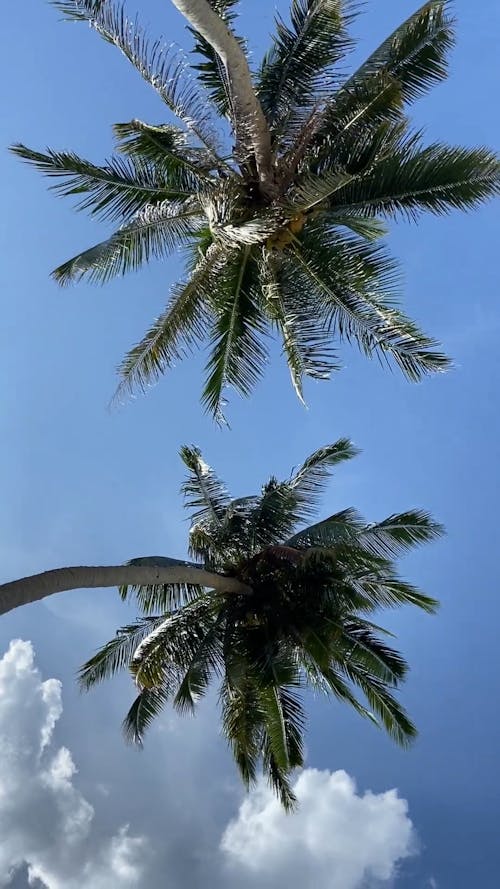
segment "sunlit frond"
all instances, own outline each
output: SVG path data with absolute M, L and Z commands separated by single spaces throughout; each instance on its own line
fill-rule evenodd
M 215 244 L 202 255 L 187 282 L 174 287 L 167 309 L 154 323 L 144 337 L 127 355 L 119 367 L 120 383 L 115 398 L 120 399 L 125 393 L 132 393 L 138 389 L 144 391 L 148 386 L 157 381 L 163 372 L 205 337 L 208 320 L 211 316 L 210 305 L 214 287 L 227 259 L 227 251 Z
M 334 467 L 354 458 L 359 452 L 349 439 L 343 438 L 332 444 L 319 449 L 309 456 L 306 460 L 291 477 L 288 483 L 293 491 L 301 517 L 316 513 L 318 499 Z
M 207 521 L 218 524 L 222 521 L 230 503 L 229 494 L 224 484 L 217 476 L 213 469 L 204 462 L 199 448 L 183 446 L 180 455 L 188 471 L 188 476 L 182 487 L 186 507 L 191 510 L 196 510 L 192 514 L 192 520 L 196 522 L 203 522 Z
M 428 373 L 445 371 L 450 361 L 442 354 L 434 350 L 436 342 L 422 333 L 416 325 L 396 308 L 395 273 L 394 263 L 381 248 L 357 239 L 344 237 L 333 231 L 325 232 L 324 228 L 312 225 L 304 230 L 291 254 L 298 274 L 306 286 L 316 292 L 323 303 L 323 311 L 328 319 L 331 334 L 347 341 L 354 340 L 368 357 L 376 354 L 380 358 L 392 358 L 410 380 L 417 381 Z
M 148 38 L 137 17 L 132 20 L 127 17 L 123 3 L 110 0 L 100 3 L 90 0 L 51 0 L 52 4 L 69 19 L 87 22 L 105 41 L 117 47 L 134 66 L 142 77 L 152 86 L 168 107 L 199 140 L 215 153 L 216 139 L 213 129 L 210 111 L 207 107 L 202 94 L 198 92 L 196 82 L 190 77 L 188 61 L 175 49 L 160 39 L 152 41 Z
M 113 158 L 102 166 L 95 165 L 72 152 L 56 152 L 49 149 L 46 153 L 34 151 L 21 144 L 10 147 L 13 153 L 32 164 L 41 172 L 50 177 L 63 180 L 50 187 L 62 196 L 78 196 L 77 208 L 104 219 L 122 221 L 130 218 L 148 206 L 153 206 L 168 201 L 183 201 L 192 197 L 193 191 L 177 184 L 171 188 L 160 170 L 156 166 L 129 158 Z
M 224 422 L 223 410 L 225 390 L 230 386 L 244 395 L 249 395 L 265 369 L 267 358 L 267 352 L 264 341 L 265 321 L 257 301 L 258 282 L 256 265 L 251 255 L 250 247 L 246 247 L 229 259 L 219 279 L 217 298 L 213 301 L 214 321 L 210 333 L 210 356 L 207 366 L 207 377 L 202 399 L 208 411 L 220 421 Z
M 96 684 L 110 678 L 120 671 L 128 668 L 137 647 L 144 638 L 162 624 L 164 617 L 160 615 L 143 618 L 130 625 L 120 628 L 116 633 L 115 637 L 99 649 L 80 669 L 78 675 L 79 683 L 82 689 L 88 690 Z
M 271 49 L 266 56 L 260 70 L 258 83 L 259 97 L 275 138 L 284 135 L 289 140 L 300 125 L 301 116 L 295 121 L 297 111 L 308 108 L 332 91 L 338 76 L 333 69 L 353 47 L 353 41 L 346 29 L 354 16 L 347 10 L 349 5 L 339 0 L 292 0 L 289 25 L 279 16 L 276 22 L 276 32 Z
M 133 220 L 120 228 L 109 238 L 67 261 L 53 271 L 52 275 L 57 282 L 63 286 L 76 282 L 85 276 L 92 283 L 104 284 L 114 277 L 138 270 L 144 264 L 154 259 L 160 260 L 169 256 L 178 246 L 192 238 L 193 232 L 200 223 L 200 208 L 188 201 L 179 205 L 166 200 L 163 204 L 144 207 Z

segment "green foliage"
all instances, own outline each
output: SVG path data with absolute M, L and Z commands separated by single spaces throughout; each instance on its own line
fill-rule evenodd
M 304 109 L 310 109 L 320 96 L 328 96 L 335 87 L 336 78 L 332 72 L 333 66 L 340 63 L 353 46 L 353 41 L 349 36 L 347 28 L 354 16 L 345 9 L 352 5 L 339 0 L 292 0 L 289 26 L 279 17 L 276 23 L 276 35 L 272 46 L 262 64 L 258 84 L 259 97 L 276 138 L 290 142 L 304 120 Z
M 386 232 L 386 220 L 472 209 L 499 191 L 499 159 L 486 149 L 427 144 L 409 127 L 408 106 L 445 78 L 455 30 L 448 0 L 430 0 L 413 14 L 351 76 L 344 75 L 345 59 L 354 44 L 348 30 L 361 5 L 353 0 L 291 0 L 290 20 L 278 19 L 272 44 L 255 77 L 255 87 L 269 130 L 273 183 L 262 189 L 249 127 L 235 114 L 234 87 L 222 61 L 202 36 L 194 32 L 192 64 L 160 40 L 150 41 L 138 20 L 127 18 L 120 0 L 56 0 L 54 4 L 65 18 L 84 22 L 123 53 L 161 98 L 177 121 L 153 125 L 136 120 L 115 125 L 116 155 L 98 166 L 71 152 L 38 152 L 17 144 L 12 151 L 53 180 L 56 193 L 77 198 L 79 208 L 120 226 L 102 241 L 59 266 L 53 277 L 63 285 L 83 278 L 100 284 L 182 249 L 186 257 L 187 277 L 173 287 L 166 307 L 119 365 L 118 397 L 145 389 L 193 349 L 209 346 L 202 400 L 206 410 L 222 423 L 228 388 L 248 396 L 268 366 L 267 335 L 280 339 L 294 389 L 304 402 L 304 379 L 327 380 L 341 365 L 337 349 L 341 340 L 357 344 L 365 355 L 396 366 L 412 381 L 446 370 L 450 363 L 435 342 L 401 311 L 399 274 L 380 239 Z M 236 0 L 209 0 L 234 35 L 236 19 Z M 226 139 L 216 134 L 222 116 Z
M 294 770 L 303 766 L 306 720 L 304 691 L 312 688 L 354 708 L 358 714 L 383 727 L 394 740 L 405 747 L 417 734 L 414 726 L 394 694 L 404 680 L 408 669 L 404 657 L 386 642 L 387 633 L 370 619 L 375 610 L 412 605 L 432 614 L 438 603 L 398 577 L 393 560 L 415 547 L 438 538 L 444 530 L 422 510 L 410 510 L 369 525 L 354 509 L 347 509 L 305 528 L 302 524 L 316 512 L 319 497 L 332 470 L 358 453 L 347 438 L 313 452 L 285 481 L 271 478 L 257 495 L 231 499 L 226 487 L 195 447 L 183 447 L 180 454 L 188 473 L 182 491 L 191 514 L 190 553 L 196 564 L 237 577 L 252 589 L 248 595 L 222 594 L 183 585 L 147 587 L 132 591 L 146 617 L 121 630 L 81 669 L 80 682 L 87 689 L 128 666 L 140 691 L 125 719 L 124 732 L 128 739 L 141 744 L 146 731 L 167 704 L 182 714 L 192 712 L 213 683 L 218 686 L 222 729 L 246 787 L 256 781 L 260 765 L 287 811 L 296 805 L 291 783 Z M 134 565 L 186 564 L 166 557 L 147 557 L 131 560 Z

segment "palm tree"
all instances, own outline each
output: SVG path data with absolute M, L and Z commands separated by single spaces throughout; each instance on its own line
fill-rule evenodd
M 448 0 L 430 0 L 411 16 L 346 80 L 343 62 L 355 43 L 348 33 L 358 5 L 350 0 L 292 0 L 289 23 L 278 19 L 271 48 L 252 77 L 242 39 L 235 35 L 235 0 L 171 0 L 189 21 L 196 57 L 192 65 L 160 41 L 150 41 L 136 19 L 130 20 L 117 0 L 58 0 L 53 4 L 69 19 L 85 21 L 107 41 L 116 45 L 157 93 L 179 122 L 152 125 L 136 120 L 114 125 L 117 154 L 100 166 L 67 151 L 38 152 L 19 144 L 12 151 L 55 180 L 56 193 L 77 197 L 79 208 L 119 226 L 110 236 L 61 265 L 52 274 L 62 286 L 83 278 L 100 284 L 181 248 L 186 260 L 186 277 L 173 288 L 166 308 L 121 364 L 118 394 L 147 387 L 188 352 L 208 340 L 210 349 L 202 400 L 209 411 L 221 419 L 226 388 L 232 386 L 247 396 L 266 368 L 270 334 L 280 338 L 296 392 L 303 399 L 303 378 L 327 379 L 340 363 L 334 349 L 340 340 L 355 341 L 366 355 L 394 361 L 411 381 L 448 367 L 448 360 L 398 307 L 398 269 L 381 241 L 388 220 L 474 207 L 499 190 L 499 161 L 489 150 L 424 144 L 421 133 L 412 128 L 407 113 L 408 106 L 447 76 L 447 56 L 455 33 Z
M 223 730 L 246 787 L 256 780 L 259 762 L 286 809 L 293 808 L 294 798 L 289 781 L 291 772 L 304 764 L 304 688 L 316 689 L 352 706 L 359 714 L 383 725 L 391 737 L 404 746 L 416 735 L 415 727 L 392 693 L 407 673 L 406 661 L 383 638 L 389 634 L 372 621 L 375 610 L 411 604 L 432 613 L 438 603 L 399 578 L 394 567 L 394 558 L 414 546 L 436 538 L 443 530 L 425 513 L 415 509 L 369 525 L 351 508 L 303 528 L 314 514 L 319 495 L 332 468 L 357 454 L 351 443 L 345 438 L 312 454 L 286 482 L 271 478 L 257 495 L 231 500 L 226 488 L 194 447 L 180 451 L 188 473 L 183 489 L 192 518 L 189 540 L 190 557 L 200 569 L 240 581 L 242 591 L 207 591 L 193 584 L 139 584 L 120 588 L 123 599 L 133 595 L 144 616 L 122 629 L 81 668 L 80 681 L 84 690 L 128 667 L 140 690 L 124 721 L 125 737 L 140 744 L 150 723 L 169 702 L 181 713 L 191 713 L 213 682 L 217 683 Z M 159 556 L 133 560 L 136 569 L 171 562 Z M 366 697 L 366 705 L 357 699 L 356 689 Z

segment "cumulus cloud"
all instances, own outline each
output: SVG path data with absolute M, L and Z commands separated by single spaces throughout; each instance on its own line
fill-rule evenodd
M 130 835 L 127 826 L 123 826 L 112 836 L 103 838 L 94 826 L 94 809 L 74 784 L 76 768 L 70 751 L 66 747 L 55 748 L 53 734 L 62 712 L 61 685 L 56 679 L 43 680 L 35 665 L 32 643 L 15 640 L 0 661 L 0 862 L 0 887 L 8 886 L 14 873 L 21 867 L 27 866 L 30 885 L 56 889 L 132 889 L 141 886 L 150 856 L 149 845 L 144 837 Z
M 217 733 L 217 715 L 210 706 L 187 728 L 186 721 L 166 716 L 152 734 L 146 754 L 141 757 L 126 749 L 101 713 L 99 725 L 93 726 L 94 750 L 90 759 L 85 752 L 80 723 L 65 726 L 85 775 L 78 776 L 71 750 L 55 742 L 62 711 L 61 685 L 56 679 L 43 680 L 35 664 L 32 644 L 15 640 L 0 662 L 0 888 L 13 886 L 26 887 L 27 878 L 35 889 L 165 889 L 218 887 L 226 889 L 356 889 L 397 884 L 398 864 L 414 852 L 414 834 L 406 803 L 396 792 L 359 794 L 349 775 L 305 769 L 295 783 L 300 809 L 292 816 L 286 816 L 269 790 L 262 784 L 241 802 L 240 789 L 234 778 L 233 766 Z M 90 773 L 100 803 L 96 811 L 79 787 Z M 140 826 L 141 836 L 121 823 L 125 820 Z
M 386 885 L 394 880 L 399 862 L 415 853 L 415 836 L 406 801 L 400 798 L 395 790 L 377 794 L 369 791 L 362 795 L 358 795 L 354 780 L 343 771 L 331 772 L 307 769 L 296 779 L 295 790 L 299 803 L 299 810 L 292 817 L 285 814 L 269 789 L 263 785 L 242 803 L 237 818 L 228 825 L 222 838 L 221 847 L 231 872 L 243 875 L 245 886 L 268 886 L 277 889 L 359 889 L 367 886 Z

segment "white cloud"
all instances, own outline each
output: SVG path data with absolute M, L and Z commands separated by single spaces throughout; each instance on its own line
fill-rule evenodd
M 53 740 L 54 728 L 62 713 L 61 685 L 55 678 L 43 681 L 34 663 L 32 643 L 15 640 L 0 661 L 0 837 L 0 887 L 8 886 L 12 875 L 22 865 L 27 864 L 30 883 L 38 886 L 37 879 L 49 889 L 132 889 L 141 886 L 150 856 L 149 846 L 144 837 L 131 836 L 125 825 L 113 836 L 104 838 L 94 825 L 94 809 L 74 784 L 76 768 L 69 750 L 65 747 L 55 748 Z
M 62 712 L 61 685 L 55 678 L 44 681 L 35 665 L 32 643 L 15 641 L 0 662 L 0 889 L 8 886 L 12 873 L 25 866 L 33 889 L 44 889 L 165 889 L 167 873 L 169 889 L 237 886 L 241 889 L 353 889 L 392 885 L 400 862 L 414 851 L 414 833 L 405 802 L 396 792 L 358 794 L 353 780 L 343 772 L 332 773 L 306 769 L 295 782 L 300 808 L 294 816 L 286 816 L 268 789 L 262 785 L 239 805 L 240 791 L 229 756 L 217 735 L 217 715 L 210 705 L 191 723 L 167 715 L 148 741 L 147 755 L 140 756 L 122 745 L 112 717 L 112 732 L 101 707 L 87 739 L 79 716 L 64 727 L 85 773 L 79 778 L 70 749 L 54 742 Z M 77 786 L 91 775 L 98 805 L 96 811 Z M 141 825 L 142 836 L 122 825 L 125 820 Z M 86 753 L 85 743 L 94 745 Z
M 229 867 L 245 874 L 248 886 L 271 886 L 276 889 L 359 889 L 363 886 L 386 884 L 396 875 L 398 862 L 415 853 L 415 836 L 406 801 L 400 798 L 394 789 L 377 795 L 369 791 L 362 796 L 357 794 L 354 780 L 343 771 L 331 772 L 305 769 L 296 781 L 295 790 L 299 803 L 299 810 L 294 815 L 286 815 L 269 789 L 263 785 L 242 803 L 238 816 L 225 830 L 221 844 Z

